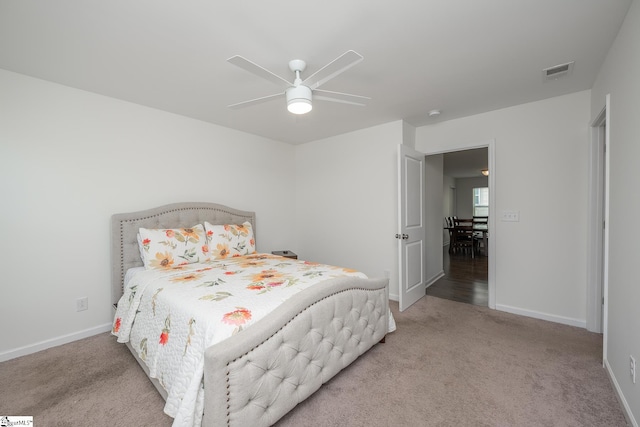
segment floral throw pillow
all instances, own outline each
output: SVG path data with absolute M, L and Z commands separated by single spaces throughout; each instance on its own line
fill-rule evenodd
M 238 225 L 229 224 L 225 225 L 213 225 L 205 221 L 204 225 L 205 227 L 208 246 L 211 252 L 211 257 L 218 259 L 247 255 L 255 253 L 255 241 L 251 223 L 248 222 Z
M 143 262 L 146 269 L 167 268 L 173 268 L 182 265 L 194 263 L 203 262 L 210 258 L 209 248 L 207 244 L 204 228 L 200 223 L 190 228 L 168 229 L 151 229 L 139 228 L 138 241 Z

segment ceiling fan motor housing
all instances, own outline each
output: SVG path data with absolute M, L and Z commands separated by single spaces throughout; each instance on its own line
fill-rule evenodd
M 306 62 L 303 60 L 298 60 L 300 59 L 296 60 L 291 60 L 289 63 L 289 69 L 294 73 L 298 72 L 302 73 L 306 68 Z

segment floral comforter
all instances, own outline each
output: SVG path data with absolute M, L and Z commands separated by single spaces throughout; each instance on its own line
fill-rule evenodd
M 204 401 L 203 377 L 204 369 L 204 349 L 243 330 L 263 317 L 294 294 L 323 280 L 340 276 L 367 277 L 362 273 L 337 267 L 306 262 L 265 254 L 255 254 L 233 258 L 186 265 L 167 270 L 147 270 L 136 273 L 129 282 L 118 304 L 112 331 L 118 338 L 118 342 L 129 342 L 149 368 L 151 378 L 157 378 L 168 394 L 164 412 L 175 418 L 173 426 L 199 426 L 202 420 Z

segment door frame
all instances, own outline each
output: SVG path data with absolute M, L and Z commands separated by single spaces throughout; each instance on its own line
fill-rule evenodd
M 588 246 L 587 281 L 587 300 L 586 323 L 587 330 L 603 334 L 603 358 L 606 359 L 606 338 L 609 250 L 609 229 L 608 224 L 609 196 L 610 108 L 610 95 L 606 94 L 605 106 L 591 124 L 590 159 L 589 163 L 588 210 L 588 223 L 587 236 L 589 236 Z
M 480 148 L 488 148 L 488 167 L 490 172 L 488 177 L 489 199 L 489 210 L 488 227 L 490 231 L 491 241 L 489 245 L 488 258 L 488 307 L 492 309 L 496 307 L 495 263 L 496 255 L 496 248 L 498 244 L 496 229 L 496 222 L 495 218 L 497 217 L 495 183 L 497 172 L 495 164 L 495 139 L 485 140 L 487 141 L 475 142 L 461 142 L 449 143 L 446 149 L 431 149 L 427 148 L 424 154 L 428 156 Z

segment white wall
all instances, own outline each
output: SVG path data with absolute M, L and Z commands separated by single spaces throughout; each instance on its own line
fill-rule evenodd
M 455 209 L 456 201 L 455 203 L 456 182 L 455 178 L 444 174 L 443 179 L 443 224 L 444 222 L 444 218 L 449 217 L 455 216 Z M 443 230 L 443 246 L 450 244 L 450 234 L 448 230 Z
M 392 298 L 398 299 L 398 243 L 394 236 L 397 231 L 398 182 L 397 157 L 398 145 L 403 144 L 403 122 L 398 121 L 297 146 L 296 157 L 296 227 L 298 239 L 296 247 L 300 258 L 358 269 L 371 277 L 384 277 L 385 270 L 390 271 L 390 293 Z
M 520 210 L 520 222 L 507 222 L 495 221 L 495 230 L 491 230 L 491 245 L 495 245 L 495 278 L 496 308 L 517 313 L 585 327 L 586 321 L 586 230 L 588 130 L 590 91 L 573 94 L 418 128 L 416 132 L 416 149 L 428 153 L 437 153 L 495 139 L 495 164 L 491 172 L 495 180 L 495 204 L 491 211 L 498 216 L 502 210 Z
M 488 177 L 476 177 L 474 178 L 456 178 L 456 196 L 457 200 L 456 205 L 457 206 L 456 215 L 459 218 L 473 218 L 473 188 L 488 187 Z
M 608 366 L 616 386 L 637 426 L 640 421 L 640 373 L 637 374 L 636 384 L 632 383 L 629 373 L 630 354 L 634 356 L 640 371 L 640 281 L 637 268 L 640 251 L 633 232 L 629 230 L 628 224 L 635 224 L 640 208 L 640 199 L 637 195 L 640 182 L 640 128 L 638 124 L 640 112 L 640 23 L 640 1 L 634 0 L 628 12 L 623 25 L 608 55 L 592 90 L 591 103 L 591 118 L 595 119 L 605 105 L 605 96 L 610 93 L 610 144 L 609 148 L 610 166 L 609 242 L 608 321 L 606 349 Z
M 425 256 L 426 260 L 425 275 L 425 280 L 428 286 L 432 284 L 438 279 L 444 275 L 443 266 L 443 220 L 442 213 L 444 202 L 444 196 L 443 192 L 444 178 L 443 173 L 444 157 L 441 155 L 426 156 L 425 161 L 425 216 L 424 220 L 425 224 Z
M 0 248 L 0 299 L 2 306 L 0 358 L 26 352 L 109 329 L 112 314 L 110 303 L 110 216 L 115 213 L 132 211 L 180 201 L 205 201 L 216 202 L 257 213 L 257 246 L 263 252 L 287 247 L 295 240 L 293 192 L 295 188 L 294 169 L 295 150 L 292 146 L 160 111 L 0 70 L 0 182 L 2 186 L 0 233 L 6 243 Z M 89 310 L 76 313 L 75 300 L 85 296 L 89 297 Z

